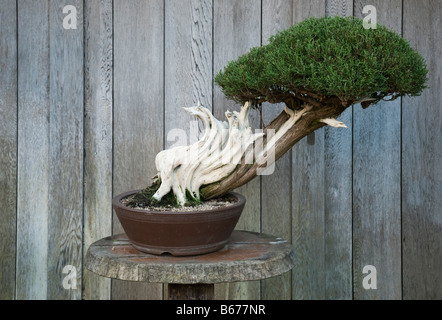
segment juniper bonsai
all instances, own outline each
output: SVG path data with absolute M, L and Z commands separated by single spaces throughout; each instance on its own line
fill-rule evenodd
M 352 105 L 360 103 L 366 108 L 382 100 L 391 101 L 404 96 L 419 96 L 426 87 L 428 71 L 423 57 L 400 35 L 380 25 L 375 29 L 364 29 L 362 20 L 354 18 L 330 17 L 308 19 L 271 37 L 267 45 L 251 49 L 248 53 L 231 62 L 215 76 L 215 82 L 228 98 L 244 105 L 239 112 L 226 112 L 228 123 L 215 119 L 208 109 L 198 106 L 185 109 L 201 119 L 206 129 L 204 137 L 194 145 L 162 151 L 157 156 L 156 164 L 158 171 L 151 194 L 154 202 L 172 195 L 178 205 L 184 205 L 190 201 L 197 201 L 218 197 L 245 184 L 258 175 L 262 169 L 278 159 L 305 136 L 326 125 L 345 127 L 343 123 L 336 120 L 342 112 Z M 248 122 L 248 114 L 251 107 L 265 102 L 286 104 L 284 110 L 259 133 L 253 133 Z M 257 144 L 261 146 L 259 152 L 255 151 Z

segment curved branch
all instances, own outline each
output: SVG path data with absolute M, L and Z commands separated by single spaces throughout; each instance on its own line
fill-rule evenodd
M 274 156 L 255 159 L 253 165 L 248 165 L 243 162 L 235 169 L 235 171 L 226 178 L 213 184 L 201 187 L 201 195 L 206 199 L 215 198 L 235 189 L 247 183 L 258 175 L 260 169 L 262 170 L 275 162 L 303 138 L 312 132 L 326 125 L 321 119 L 336 118 L 346 109 L 341 105 L 333 105 L 325 106 L 319 109 L 312 108 L 302 113 L 301 117 L 296 121 L 296 125 L 292 125 L 287 131 L 276 140 L 273 152 Z M 266 129 L 273 129 L 277 132 L 290 120 L 284 110 Z
M 198 106 L 185 110 L 201 119 L 206 128 L 203 138 L 193 145 L 166 150 L 161 152 L 157 155 L 156 164 L 161 185 L 153 197 L 159 201 L 172 190 L 176 197 L 179 204 L 184 205 L 187 201 L 188 195 L 194 199 L 208 199 L 220 196 L 245 184 L 264 171 L 290 149 L 297 142 L 310 133 L 327 124 L 338 127 L 346 126 L 335 119 L 345 108 L 338 102 L 328 105 L 323 105 L 319 108 L 305 103 L 302 109 L 294 110 L 286 106 L 279 116 L 272 121 L 262 132 L 252 133 L 248 118 L 249 113 L 252 103 L 248 102 L 242 107 L 240 112 L 225 112 L 228 123 L 217 120 L 208 109 Z

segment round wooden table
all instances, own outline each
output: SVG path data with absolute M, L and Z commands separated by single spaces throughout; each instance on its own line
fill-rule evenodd
M 292 269 L 295 264 L 295 256 L 291 246 L 286 240 L 265 234 L 235 230 L 224 248 L 216 252 L 199 256 L 177 257 L 166 255 L 157 256 L 144 253 L 133 248 L 125 234 L 116 235 L 102 239 L 94 243 L 89 247 L 86 258 L 86 267 L 91 271 L 101 276 L 122 280 L 133 281 L 139 281 L 168 284 L 170 300 L 196 300 L 213 299 L 215 283 L 260 280 L 280 275 Z

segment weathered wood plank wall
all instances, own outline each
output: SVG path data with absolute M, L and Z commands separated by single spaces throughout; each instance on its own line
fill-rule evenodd
M 378 283 L 388 283 L 388 286 L 379 286 L 377 290 L 365 290 L 362 286 L 363 274 L 359 272 L 354 272 L 354 296 L 358 299 L 366 299 L 383 298 L 396 299 L 401 298 L 401 220 L 400 201 L 401 163 L 400 159 L 401 151 L 401 101 L 379 103 L 376 107 L 365 110 L 359 105 L 354 107 L 353 156 L 353 263 L 355 270 L 362 270 L 365 265 L 374 265 L 378 269 Z M 368 4 L 374 5 L 377 9 L 378 23 L 385 25 L 401 34 L 402 1 L 355 1 L 355 14 L 359 17 L 363 17 L 362 11 L 364 6 Z M 366 242 L 374 245 L 367 246 Z
M 403 100 L 402 123 L 402 251 L 403 259 L 402 264 L 403 298 L 408 299 L 441 299 L 442 293 L 442 274 L 441 270 L 442 262 L 442 199 L 441 195 L 442 179 L 442 149 L 440 143 L 442 139 L 442 86 L 441 82 L 442 72 L 442 45 L 440 40 L 442 36 L 442 18 L 440 14 L 442 7 L 442 1 L 428 1 L 420 2 L 404 0 L 403 9 L 403 34 L 423 55 L 427 62 L 430 72 L 429 87 L 420 98 L 412 99 L 407 98 Z
M 89 244 L 122 229 L 112 212 L 110 201 L 114 194 L 145 187 L 155 173 L 154 157 L 161 149 L 195 141 L 199 126 L 180 108 L 201 102 L 221 118 L 226 110 L 240 108 L 226 99 L 213 82 L 214 75 L 229 61 L 248 51 L 251 47 L 265 44 L 269 36 L 311 16 L 363 16 L 364 5 L 375 5 L 379 22 L 404 35 L 425 57 L 430 69 L 430 86 L 421 97 L 376 105 L 364 111 L 358 104 L 340 117 L 349 126 L 348 130 L 324 128 L 305 138 L 278 162 L 272 175 L 259 177 L 239 190 L 249 201 L 237 228 L 273 234 L 292 241 L 299 263 L 289 274 L 261 281 L 216 285 L 216 297 L 230 299 L 442 299 L 442 150 L 439 142 L 442 138 L 441 91 L 441 2 L 437 0 L 310 0 L 96 0 L 0 0 L 0 204 L 3 209 L 0 218 L 0 299 L 160 299 L 167 295 L 162 285 L 129 283 L 100 278 L 83 268 L 82 262 Z M 374 265 L 377 271 L 377 290 L 367 290 L 363 285 L 363 267 Z M 67 29 L 63 27 L 65 5 L 76 7 L 77 29 Z M 67 264 L 76 268 L 76 288 L 64 288 Z M 268 123 L 282 107 L 263 105 L 264 122 Z M 256 128 L 260 127 L 259 115 L 254 113 L 252 122 Z
M 86 1 L 84 13 L 84 44 L 85 48 L 84 101 L 84 194 L 84 208 L 83 260 L 87 252 L 87 248 L 98 239 L 104 238 L 112 233 L 112 208 L 111 204 L 112 196 L 113 134 L 113 11 L 112 0 Z M 83 299 L 110 299 L 111 279 L 101 278 L 83 267 Z
M 17 155 L 18 159 L 17 176 L 17 247 L 15 297 L 19 299 L 47 299 L 48 283 L 47 267 L 49 238 L 48 234 L 49 214 L 49 182 L 50 143 L 49 134 L 50 116 L 49 67 L 50 63 L 49 52 L 49 21 L 48 17 L 49 5 L 47 1 L 17 1 L 17 14 L 18 70 L 17 78 L 18 96 L 18 130 Z M 9 16 L 14 14 L 8 11 Z
M 5 3 L 1 3 L 3 8 L 0 11 L 0 66 L 1 70 L 0 75 L 0 204 L 3 208 L 0 218 L 0 234 L 2 238 L 0 245 L 0 299 L 10 299 L 15 296 L 16 241 L 17 207 L 17 134 L 17 54 L 17 5 L 15 1 Z
M 164 2 L 155 0 L 138 0 L 134 1 L 114 0 L 114 113 L 113 129 L 113 194 L 116 195 L 127 191 L 139 189 L 147 186 L 156 172 L 154 163 L 156 154 L 163 149 L 164 109 Z M 161 298 L 162 286 L 158 284 L 131 283 L 115 280 L 112 286 L 112 297 L 116 299 L 150 299 Z M 113 220 L 113 233 L 121 233 L 123 230 L 116 217 Z
M 77 19 L 83 22 L 83 1 L 60 0 L 56 2 L 50 1 L 49 37 L 50 59 L 49 87 L 50 93 L 49 126 L 49 139 L 50 145 L 49 160 L 49 176 L 50 186 L 49 190 L 48 243 L 48 257 L 47 261 L 48 283 L 47 299 L 65 298 L 80 299 L 82 294 L 75 290 L 66 290 L 60 283 L 60 274 L 63 274 L 63 268 L 68 265 L 74 266 L 78 270 L 77 281 L 81 282 L 83 222 L 83 180 L 84 114 L 83 99 L 84 95 L 83 70 L 83 23 L 78 24 L 76 30 L 65 30 L 62 25 L 64 16 L 63 11 L 64 6 L 71 5 L 77 8 Z

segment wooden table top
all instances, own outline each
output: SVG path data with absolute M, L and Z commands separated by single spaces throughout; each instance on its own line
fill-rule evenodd
M 88 250 L 86 260 L 86 267 L 91 271 L 101 276 L 122 280 L 161 283 L 190 284 L 203 283 L 208 284 L 229 282 L 258 280 L 280 275 L 292 269 L 295 264 L 295 255 L 289 242 L 274 236 L 258 233 L 235 230 L 224 248 L 216 252 L 203 255 L 183 257 L 176 257 L 169 255 L 156 256 L 144 253 L 133 248 L 125 234 L 116 235 L 102 239 L 92 244 Z

